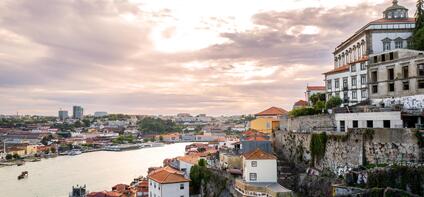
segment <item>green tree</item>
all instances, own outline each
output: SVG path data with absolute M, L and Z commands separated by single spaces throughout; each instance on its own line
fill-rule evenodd
M 424 7 L 424 0 L 418 0 L 417 3 L 417 9 L 415 14 L 416 20 L 416 24 L 415 29 L 413 33 L 413 37 L 412 41 L 413 45 L 412 48 L 418 50 L 424 50 Z
M 325 101 L 321 101 L 322 100 L 318 101 L 314 106 L 314 109 L 318 112 L 322 112 L 325 108 L 326 104 Z
M 11 154 L 7 154 L 5 158 L 7 159 L 5 160 L 9 160 L 13 159 L 13 155 Z
M 159 138 L 159 142 L 160 140 L 162 143 L 163 139 L 163 137 L 162 134 Z
M 309 99 L 312 103 L 312 105 L 316 105 L 318 103 L 316 102 L 323 101 L 325 102 L 326 98 L 326 95 L 323 93 L 315 93 L 317 94 L 313 94 L 312 97 L 311 95 Z
M 193 192 L 197 194 L 200 193 L 200 188 L 202 179 L 201 172 L 201 168 L 199 165 L 195 165 L 191 167 L 190 172 L 190 178 L 191 180 L 190 185 L 192 186 Z
M 14 159 L 20 159 L 20 156 L 16 153 L 14 153 L 13 156 Z
M 206 161 L 205 159 L 201 159 L 198 161 L 198 165 L 202 167 L 206 167 L 207 162 Z
M 83 123 L 84 127 L 90 127 L 91 123 L 92 122 L 88 119 L 83 119 Z
M 333 96 L 330 98 L 329 99 L 326 104 L 326 108 L 329 109 L 336 108 L 334 107 L 339 107 L 342 103 L 343 102 L 341 98 L 337 96 Z

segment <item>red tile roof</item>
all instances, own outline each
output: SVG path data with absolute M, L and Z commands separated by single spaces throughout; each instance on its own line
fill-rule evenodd
M 349 65 L 346 65 L 339 67 L 332 70 L 328 72 L 324 73 L 324 75 L 326 75 L 340 73 L 349 71 Z
M 178 157 L 177 156 L 177 160 L 184 161 L 186 163 L 192 164 L 193 165 L 198 164 L 199 156 L 195 155 L 187 155 Z
M 248 160 L 275 160 L 278 158 L 275 155 L 265 152 L 258 148 L 256 150 L 243 154 L 243 157 Z
M 148 178 L 153 180 L 159 183 L 164 184 L 176 183 L 185 182 L 189 182 L 190 180 L 184 177 L 183 173 L 179 171 L 168 166 L 161 168 L 152 172 L 148 175 Z
M 256 114 L 256 116 L 270 116 L 279 115 L 283 115 L 289 112 L 287 112 L 287 111 L 281 108 L 276 107 L 272 107 L 268 109 L 263 111 Z
M 371 22 L 370 24 L 374 24 L 387 23 L 416 23 L 415 18 L 399 19 L 394 19 L 390 20 L 383 18 L 376 20 Z
M 244 141 L 269 141 L 268 139 L 262 136 L 255 136 L 257 137 L 253 136 L 251 136 L 246 138 L 245 137 Z
M 308 106 L 308 102 L 307 102 L 303 100 L 298 100 L 300 101 L 295 102 L 294 106 Z
M 325 91 L 325 86 L 307 86 L 307 90 L 312 91 Z

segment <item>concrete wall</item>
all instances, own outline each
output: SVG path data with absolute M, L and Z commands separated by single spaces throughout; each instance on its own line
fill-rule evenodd
M 357 167 L 366 163 L 395 163 L 403 161 L 417 162 L 420 158 L 420 150 L 418 146 L 418 141 L 413 130 L 405 129 L 372 129 L 372 136 L 363 129 L 358 129 L 347 133 L 331 133 L 327 134 L 328 138 L 325 155 L 321 160 L 317 162 L 315 166 L 319 169 L 327 168 L 338 174 L 342 174 L 350 168 Z M 300 165 L 309 166 L 311 161 L 310 147 L 311 133 L 299 133 L 278 131 L 280 132 L 276 132 L 275 143 L 276 152 L 281 156 Z
M 392 112 L 377 112 L 349 113 L 339 113 L 335 114 L 335 118 L 337 127 L 337 131 L 341 131 L 341 125 L 340 121 L 345 121 L 345 132 L 346 130 L 347 132 L 348 128 L 353 128 L 353 121 L 358 121 L 358 128 L 367 128 L 367 123 L 368 119 L 373 121 L 373 128 L 384 128 L 384 121 L 389 119 L 390 123 L 390 128 L 402 128 L 403 126 L 403 122 L 401 119 L 401 115 L 400 111 L 394 111 Z
M 324 114 L 320 114 L 322 115 L 300 116 L 302 117 L 291 118 L 287 116 L 284 117 L 280 119 L 280 126 L 281 130 L 295 131 L 300 132 L 322 131 L 334 131 L 335 127 L 336 127 L 335 122 L 332 116 L 333 115 Z

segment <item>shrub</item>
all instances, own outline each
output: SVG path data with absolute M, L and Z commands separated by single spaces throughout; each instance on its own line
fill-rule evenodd
M 321 111 L 318 111 L 313 108 L 308 107 L 305 107 L 301 108 L 295 109 L 289 112 L 289 115 L 293 117 L 297 117 L 301 116 L 312 115 L 319 113 Z
M 329 109 L 336 108 L 334 107 L 339 107 L 342 103 L 343 102 L 341 98 L 337 96 L 333 96 L 330 98 L 329 99 L 326 104 L 326 108 Z
M 325 156 L 327 140 L 328 138 L 326 133 L 324 132 L 322 133 L 313 133 L 311 137 L 310 146 L 311 155 L 312 159 L 312 165 L 319 161 Z

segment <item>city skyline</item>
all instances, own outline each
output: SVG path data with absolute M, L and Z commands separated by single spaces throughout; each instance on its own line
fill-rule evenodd
M 333 68 L 333 51 L 336 46 L 368 22 L 382 17 L 381 12 L 391 4 L 390 0 L 345 2 L 332 0 L 322 1 L 305 0 L 301 1 L 230 1 L 201 2 L 192 0 L 177 3 L 171 0 L 150 2 L 144 0 L 124 1 L 45 1 L 44 5 L 33 1 L 6 1 L 0 2 L 0 35 L 0 114 L 25 114 L 56 115 L 60 108 L 70 111 L 73 105 L 81 105 L 90 115 L 97 111 L 106 111 L 110 113 L 145 114 L 176 114 L 180 112 L 195 114 L 205 113 L 212 115 L 252 114 L 271 106 L 277 106 L 290 110 L 295 100 L 304 99 L 305 85 L 324 85 L 322 73 Z M 400 0 L 401 4 L 409 7 L 411 18 L 415 12 L 415 0 Z

